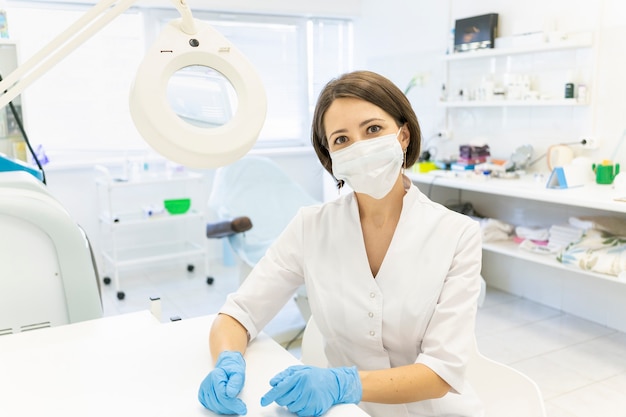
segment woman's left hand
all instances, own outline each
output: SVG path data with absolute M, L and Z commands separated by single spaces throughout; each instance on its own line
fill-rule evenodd
M 261 398 L 261 405 L 266 406 L 274 402 L 282 406 L 286 406 L 288 410 L 300 416 L 322 416 L 332 405 L 339 404 L 352 403 L 357 404 L 362 399 L 362 386 L 356 367 L 322 368 L 300 365 L 288 367 L 269 381 L 273 388 Z

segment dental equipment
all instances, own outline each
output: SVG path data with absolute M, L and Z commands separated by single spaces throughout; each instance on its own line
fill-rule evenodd
M 193 18 L 185 0 L 170 0 L 182 16 L 168 24 L 152 47 L 148 51 L 139 67 L 130 97 L 130 110 L 133 121 L 144 140 L 165 157 L 180 164 L 195 168 L 208 168 L 226 165 L 240 158 L 252 148 L 264 123 L 267 105 L 265 92 L 260 78 L 248 60 L 224 37 L 206 23 Z M 233 86 L 238 99 L 236 112 L 228 122 L 220 126 L 205 128 L 187 123 L 172 110 L 166 98 L 167 83 L 177 71 L 193 65 L 200 65 L 214 70 L 225 77 Z M 0 82 L 0 90 L 5 92 L 0 98 L 0 109 L 5 106 L 42 75 L 138 0 L 101 0 L 73 24 Z
M 245 57 L 227 40 L 207 24 L 193 18 L 185 0 L 172 0 L 182 17 L 168 24 L 140 65 L 130 96 L 130 112 L 138 131 L 149 144 L 166 158 L 183 165 L 195 168 L 207 168 L 227 165 L 240 158 L 251 149 L 264 122 L 266 110 L 266 95 L 260 78 Z M 85 234 L 43 184 L 26 172 L 10 171 L 0 173 L 0 223 L 4 245 L 0 254 L 4 269 L 0 282 L 1 314 L 0 334 L 4 334 L 102 317 L 102 306 L 97 273 L 90 244 Z M 234 88 L 237 98 L 237 107 L 231 119 L 215 127 L 206 128 L 188 123 L 169 106 L 166 95 L 169 81 L 177 71 L 195 65 L 206 67 L 224 77 Z M 7 105 L 37 79 L 133 4 L 137 0 L 100 0 L 79 19 L 23 64 L 19 66 L 0 83 L 0 109 Z M 38 253 L 39 262 L 32 262 L 33 250 Z M 46 263 L 40 262 L 45 255 Z

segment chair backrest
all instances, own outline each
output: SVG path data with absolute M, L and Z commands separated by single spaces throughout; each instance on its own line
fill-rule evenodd
M 246 216 L 251 219 L 253 227 L 246 233 L 229 236 L 229 241 L 237 254 L 252 267 L 262 257 L 269 246 L 279 235 L 301 207 L 319 203 L 312 197 L 279 166 L 268 158 L 249 155 L 216 171 L 208 204 L 211 209 L 215 211 L 220 219 L 230 219 L 240 216 Z
M 0 177 L 0 227 L 2 238 L 0 242 L 0 334 L 8 334 L 102 317 L 102 306 L 97 273 L 89 242 L 83 230 L 76 224 L 58 201 L 51 196 L 45 187 L 32 176 L 24 172 L 1 172 Z
M 320 367 L 327 367 L 328 365 L 324 349 L 324 344 L 323 337 L 312 315 L 308 320 L 302 337 L 301 350 L 301 361 L 305 364 Z
M 467 379 L 485 406 L 485 417 L 503 416 L 512 417 L 546 417 L 546 412 L 542 394 L 537 384 L 525 374 L 509 366 L 486 357 L 479 352 L 476 344 L 467 368 Z
M 473 352 L 467 367 L 467 379 L 485 406 L 485 417 L 545 417 L 546 413 L 542 395 L 536 383 L 526 375 L 506 365 L 487 358 L 479 352 L 475 343 Z M 314 366 L 327 367 L 327 361 L 324 351 L 324 345 L 323 338 L 312 315 L 307 323 L 302 340 L 301 355 L 301 361 L 306 364 Z

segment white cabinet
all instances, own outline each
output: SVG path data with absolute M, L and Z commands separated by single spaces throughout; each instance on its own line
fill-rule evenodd
M 102 274 L 105 285 L 114 282 L 118 299 L 123 300 L 125 295 L 121 285 L 120 270 L 166 266 L 174 266 L 190 272 L 194 271 L 196 262 L 203 264 L 204 272 L 208 273 L 207 239 L 204 235 L 205 225 L 206 185 L 202 175 L 189 172 L 169 174 L 164 172 L 150 173 L 139 173 L 129 180 L 112 177 L 107 170 L 99 168 L 101 175 L 96 178 L 100 211 L 99 219 L 103 248 L 101 255 Z M 164 200 L 191 198 L 191 206 L 187 212 L 179 214 L 170 214 L 164 207 Z M 207 283 L 211 284 L 213 279 L 207 276 Z
M 545 177 L 539 178 L 530 175 L 517 180 L 497 179 L 486 179 L 476 176 L 434 171 L 428 174 L 409 174 L 414 183 L 430 198 L 443 204 L 459 202 L 470 202 L 481 215 L 502 220 L 515 225 L 547 227 L 552 224 L 567 223 L 570 216 L 596 215 L 626 218 L 626 202 L 615 201 L 616 193 L 610 185 L 588 184 L 582 187 L 566 189 L 547 189 Z M 483 243 L 483 275 L 489 285 L 622 331 L 626 331 L 626 283 L 616 277 L 592 272 L 564 265 L 557 261 L 554 255 L 538 254 L 524 250 L 512 241 Z

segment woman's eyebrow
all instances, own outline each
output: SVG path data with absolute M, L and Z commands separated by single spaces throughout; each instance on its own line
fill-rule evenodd
M 362 127 L 374 121 L 385 121 L 384 119 L 380 118 L 371 118 L 364 121 L 359 124 L 359 127 Z
M 358 127 L 362 127 L 374 121 L 385 121 L 384 119 L 378 118 L 371 118 L 361 122 Z M 335 131 L 328 135 L 328 137 L 330 137 L 336 134 L 341 133 L 347 132 L 347 130 L 346 128 L 342 128 Z

